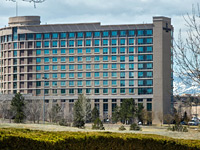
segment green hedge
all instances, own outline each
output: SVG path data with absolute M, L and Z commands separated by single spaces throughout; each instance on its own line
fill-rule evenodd
M 0 129 L 0 150 L 200 150 L 200 140 L 186 140 L 174 139 L 162 136 L 155 135 L 133 134 L 122 133 L 100 132 L 51 132 L 39 131 L 24 129 Z

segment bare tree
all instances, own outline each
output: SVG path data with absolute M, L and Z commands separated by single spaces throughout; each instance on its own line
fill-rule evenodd
M 26 105 L 26 109 L 25 112 L 26 116 L 29 121 L 33 121 L 33 123 L 36 123 L 36 120 L 38 124 L 39 123 L 41 116 L 42 105 L 42 101 L 38 100 L 34 100 L 30 102 L 29 101 Z
M 171 124 L 173 120 L 173 116 L 171 114 L 168 114 L 164 115 L 164 122 L 166 122 L 170 127 L 170 123 Z
M 187 14 L 184 18 L 187 30 L 187 36 L 185 40 L 183 40 L 180 30 L 179 36 L 177 41 L 175 41 L 174 54 L 175 58 L 174 61 L 176 65 L 175 66 L 176 68 L 174 69 L 176 74 L 183 80 L 183 82 L 191 86 L 199 86 L 200 84 L 200 12 L 199 5 L 197 5 L 196 9 L 193 5 L 192 12 L 192 14 Z
M 158 111 L 157 116 L 161 124 L 162 127 L 163 121 L 163 113 L 159 112 Z
M 53 106 L 53 107 L 49 109 L 48 108 L 48 113 L 50 121 L 51 122 L 57 123 L 61 118 L 62 111 L 61 107 L 57 104 L 56 104 L 54 105 Z

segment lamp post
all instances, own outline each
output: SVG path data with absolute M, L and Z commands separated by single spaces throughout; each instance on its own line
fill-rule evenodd
M 48 79 L 45 77 L 41 78 L 44 79 L 44 90 L 43 103 L 43 124 L 45 124 L 45 79 Z

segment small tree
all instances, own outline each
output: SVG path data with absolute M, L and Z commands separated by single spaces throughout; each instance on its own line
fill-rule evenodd
M 120 121 L 120 107 L 116 106 L 112 115 L 112 121 L 116 123 L 119 121 Z
M 61 119 L 61 114 L 60 116 L 61 112 L 61 107 L 57 104 L 53 105 L 53 106 L 50 110 L 49 115 L 50 121 L 56 123 Z
M 138 106 L 137 113 L 138 121 L 143 123 L 142 124 L 144 123 L 144 106 L 140 104 Z
M 92 124 L 92 129 L 101 130 L 105 130 L 105 129 L 102 122 L 98 117 L 94 122 L 93 126 Z
M 73 126 L 80 128 L 83 128 L 85 124 L 84 115 L 84 111 L 82 105 L 82 101 L 83 100 L 79 99 L 75 102 L 74 109 L 74 115 L 73 122 Z
M 157 115 L 159 120 L 161 124 L 162 127 L 163 119 L 163 114 L 160 112 L 158 112 Z
M 91 117 L 92 122 L 94 122 L 98 117 L 99 119 L 99 110 L 95 107 L 94 107 L 91 113 L 92 116 Z
M 170 125 L 171 124 L 173 120 L 173 116 L 171 114 L 168 114 L 164 115 L 164 123 L 165 121 L 168 125 L 169 127 Z
M 11 102 L 11 110 L 15 113 L 15 117 L 14 122 L 18 123 L 22 123 L 24 121 L 25 117 L 24 108 L 25 110 L 25 105 L 24 98 L 20 93 L 16 93 Z

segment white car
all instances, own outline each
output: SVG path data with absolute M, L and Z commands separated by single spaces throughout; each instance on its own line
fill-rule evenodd
M 188 125 L 198 126 L 199 122 L 197 121 L 192 120 L 188 122 Z

